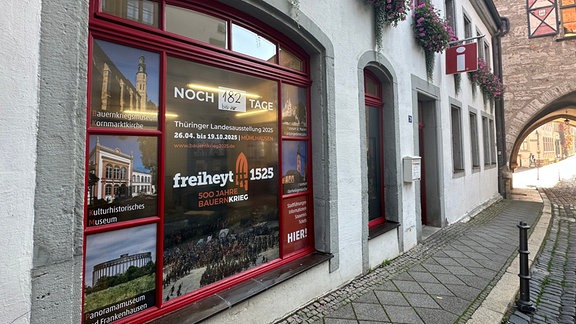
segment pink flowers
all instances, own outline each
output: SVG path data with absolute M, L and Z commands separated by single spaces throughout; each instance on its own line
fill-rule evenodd
M 433 76 L 434 62 L 434 53 L 441 52 L 448 47 L 448 43 L 457 39 L 450 25 L 445 20 L 441 18 L 439 13 L 428 0 L 413 8 L 413 31 L 416 42 L 424 49 L 424 51 L 426 62 L 426 70 L 427 76 L 430 80 Z
M 374 8 L 375 24 L 375 33 L 376 43 L 379 49 L 382 45 L 383 30 L 386 25 L 396 26 L 401 21 L 405 20 L 409 9 L 411 0 L 364 0 Z
M 449 42 L 457 39 L 451 27 L 444 19 L 440 18 L 439 12 L 435 9 L 431 3 L 426 2 L 419 5 L 414 8 L 414 20 L 413 29 L 416 41 L 425 51 L 430 53 L 435 52 L 442 52 L 447 47 Z
M 486 63 L 483 59 L 479 58 L 478 61 L 478 69 L 470 73 L 472 78 L 473 83 L 479 85 L 483 93 L 493 98 L 497 98 L 501 96 L 503 92 L 504 88 L 502 83 L 499 78 L 492 73 Z
M 410 4 L 410 0 L 366 0 L 367 3 L 371 5 L 375 8 L 376 20 L 376 24 L 387 24 L 391 25 L 396 26 L 398 22 L 406 19 L 407 13 L 409 9 Z

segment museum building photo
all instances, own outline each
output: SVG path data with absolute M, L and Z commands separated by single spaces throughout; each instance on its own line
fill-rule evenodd
M 507 27 L 491 0 L 396 1 L 399 7 L 382 22 L 374 1 L 356 0 L 319 1 L 299 0 L 57 0 L 34 0 L 3 5 L 2 19 L 15 27 L 2 36 L 8 50 L 0 50 L 0 57 L 7 62 L 0 76 L 0 85 L 17 90 L 0 95 L 8 107 L 0 120 L 6 173 L 0 173 L 5 198 L 0 205 L 12 217 L 0 219 L 6 235 L 1 235 L 2 258 L 10 261 L 0 266 L 7 282 L 0 287 L 4 293 L 0 322 L 19 323 L 270 323 L 417 246 L 429 233 L 473 216 L 502 197 L 502 141 L 500 89 L 487 89 L 477 78 L 476 66 L 493 75 L 500 72 L 500 39 Z M 423 11 L 439 16 L 445 29 L 438 44 L 425 39 L 427 31 Z

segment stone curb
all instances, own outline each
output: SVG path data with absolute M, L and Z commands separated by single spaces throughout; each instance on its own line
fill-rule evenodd
M 477 310 L 473 314 L 466 324 L 500 323 L 510 308 L 514 304 L 519 288 L 519 280 L 518 276 L 519 270 L 519 256 L 517 255 L 504 274 L 496 284 Z M 543 203 L 542 213 L 529 238 L 528 245 L 530 251 L 534 251 L 529 254 L 529 268 L 531 268 L 532 264 L 537 256 L 546 237 L 551 218 L 551 204 L 545 193 L 540 190 L 540 196 Z

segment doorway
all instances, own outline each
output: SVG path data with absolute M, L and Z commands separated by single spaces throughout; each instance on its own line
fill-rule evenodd
M 421 216 L 421 221 L 423 226 L 442 227 L 442 220 L 440 204 L 440 189 L 438 142 L 438 138 L 437 131 L 438 127 L 436 115 L 436 100 L 423 96 L 419 96 L 418 101 L 418 118 L 419 154 L 421 158 L 420 204 Z M 422 234 L 426 236 L 425 229 Z

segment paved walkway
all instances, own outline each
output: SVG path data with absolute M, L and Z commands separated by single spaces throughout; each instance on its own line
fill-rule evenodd
M 473 316 L 481 307 L 502 276 L 507 273 L 507 268 L 517 256 L 519 231 L 517 225 L 521 220 L 531 225 L 537 222 L 541 214 L 543 204 L 539 202 L 514 200 L 501 200 L 478 214 L 466 223 L 461 222 L 439 230 L 420 244 L 395 259 L 385 266 L 381 267 L 322 297 L 276 323 L 309 323 L 340 324 L 365 323 L 457 323 L 475 322 Z M 533 201 L 533 191 L 539 199 L 535 189 L 524 193 L 517 193 L 518 197 Z M 484 315 L 480 315 L 479 323 L 490 323 Z M 504 314 L 511 300 L 507 300 L 502 308 Z
M 552 206 L 552 218 L 549 232 L 539 255 L 532 268 L 532 278 L 530 282 L 530 294 L 532 305 L 536 307 L 536 311 L 532 315 L 525 314 L 514 308 L 513 313 L 508 319 L 508 323 L 520 324 L 531 323 L 576 323 L 576 193 L 576 181 L 562 181 L 553 188 L 542 189 Z

